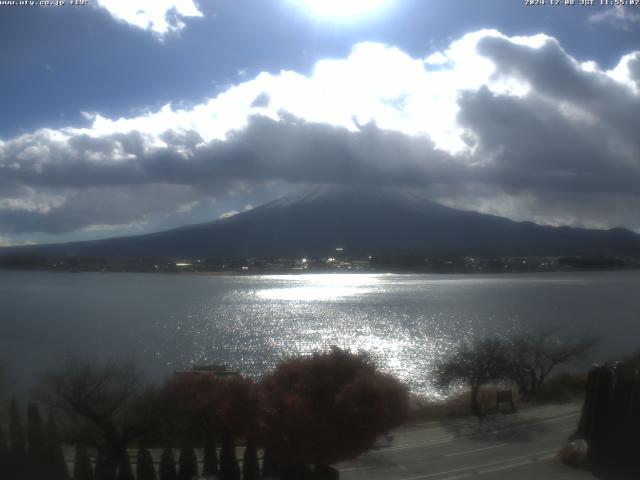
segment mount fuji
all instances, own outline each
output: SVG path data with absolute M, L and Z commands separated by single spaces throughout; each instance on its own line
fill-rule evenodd
M 188 258 L 204 257 L 217 258 L 323 256 L 340 247 L 350 256 L 375 255 L 453 255 L 516 256 L 608 254 L 623 255 L 640 253 L 640 236 L 626 229 L 596 230 L 577 228 L 544 226 L 529 222 L 518 222 L 496 216 L 449 208 L 409 192 L 385 188 L 320 188 L 301 194 L 287 196 L 231 217 L 151 234 L 71 243 L 1 248 L 0 256 L 13 253 L 72 256 L 96 256 L 114 258 L 146 258 L 155 257 Z

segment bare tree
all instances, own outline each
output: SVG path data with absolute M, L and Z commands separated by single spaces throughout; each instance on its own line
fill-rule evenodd
M 507 362 L 508 356 L 507 343 L 500 339 L 486 338 L 473 343 L 463 343 L 457 349 L 454 354 L 436 366 L 436 378 L 439 386 L 448 387 L 457 383 L 461 383 L 469 387 L 471 396 L 470 406 L 472 414 L 479 415 L 481 410 L 478 400 L 478 395 L 481 387 L 487 383 L 505 378 L 507 374 Z
M 524 335 L 513 340 L 509 349 L 509 376 L 517 385 L 520 395 L 525 397 L 533 395 L 540 389 L 553 370 L 560 366 L 586 357 L 596 346 L 599 341 L 597 337 L 584 335 L 576 338 L 560 337 L 558 329 L 546 329 L 534 334 Z
M 145 390 L 141 387 L 140 377 L 132 363 L 115 363 L 97 364 L 88 362 L 68 361 L 60 368 L 49 373 L 45 378 L 43 400 L 57 413 L 69 435 L 75 441 L 94 446 L 97 450 L 106 478 L 114 478 L 117 466 L 122 460 L 129 444 L 151 432 L 160 413 L 153 408 L 162 404 L 153 400 L 153 391 Z

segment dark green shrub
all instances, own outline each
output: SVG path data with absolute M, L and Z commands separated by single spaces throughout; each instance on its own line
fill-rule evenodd
M 42 478 L 48 473 L 47 456 L 47 451 L 46 447 L 44 426 L 37 405 L 29 404 L 27 412 L 27 435 L 29 471 L 34 478 Z
M 178 477 L 175 463 L 175 459 L 172 448 L 167 447 L 163 451 L 161 457 L 159 473 L 159 480 L 177 480 Z
M 260 475 L 259 465 L 257 449 L 254 441 L 248 441 L 243 455 L 243 459 L 242 480 L 260 480 Z
M 73 480 L 94 480 L 93 471 L 90 458 L 86 449 L 81 444 L 76 446 L 74 461 L 74 473 Z
M 52 415 L 50 414 L 47 421 L 47 462 L 49 470 L 49 480 L 69 480 L 69 472 L 65 461 L 63 449 L 60 437 L 56 423 Z
M 19 478 L 26 474 L 27 460 L 27 456 L 26 443 L 18 405 L 16 400 L 12 399 L 10 407 L 9 430 L 9 478 L 14 477 Z
M 216 449 L 215 436 L 211 434 L 207 434 L 205 441 L 204 451 L 203 456 L 203 469 L 202 474 L 204 477 L 208 477 L 216 475 L 219 473 L 218 466 L 218 461 Z
M 6 439 L 4 431 L 0 424 L 0 472 L 8 472 L 9 466 L 9 448 Z
M 222 444 L 220 456 L 220 480 L 240 480 L 241 476 L 235 450 L 235 443 L 232 435 L 229 429 L 225 427 L 223 429 Z
M 198 476 L 198 464 L 196 455 L 194 450 L 191 446 L 183 445 L 180 451 L 179 460 L 178 480 L 191 480 Z
M 125 451 L 124 455 L 122 456 L 118 466 L 118 473 L 117 480 L 135 480 L 132 467 L 128 453 Z
M 139 446 L 137 457 L 137 463 L 136 476 L 137 480 L 156 480 L 156 474 L 154 468 L 153 460 L 150 452 L 142 445 Z
M 114 463 L 111 459 L 107 458 L 103 452 L 98 451 L 96 458 L 95 471 L 95 480 L 116 480 L 116 474 L 117 464 L 114 468 Z
M 277 477 L 279 473 L 278 468 L 272 453 L 268 447 L 263 450 L 262 467 L 262 474 L 263 478 Z

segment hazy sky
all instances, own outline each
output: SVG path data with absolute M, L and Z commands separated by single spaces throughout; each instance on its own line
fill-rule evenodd
M 390 185 L 421 190 L 433 199 L 449 205 L 542 223 L 576 225 L 600 228 L 619 226 L 640 230 L 640 8 L 570 5 L 526 5 L 522 0 L 92 0 L 83 6 L 67 1 L 64 6 L 0 6 L 0 244 L 63 241 L 145 232 L 212 219 L 251 207 L 289 191 L 320 183 Z

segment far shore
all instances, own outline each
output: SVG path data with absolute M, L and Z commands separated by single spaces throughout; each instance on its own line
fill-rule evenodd
M 0 266 L 0 272 L 64 273 L 70 274 L 91 273 L 114 274 L 130 273 L 135 274 L 152 274 L 184 276 L 233 277 L 249 277 L 274 275 L 297 276 L 320 275 L 333 275 L 337 274 L 348 275 L 432 275 L 489 276 L 509 274 L 516 275 L 571 273 L 607 273 L 639 271 L 640 267 L 611 269 L 563 269 L 536 271 L 518 271 L 514 270 L 494 271 L 435 271 L 413 270 L 354 270 L 342 269 L 330 270 L 326 269 L 318 270 L 304 270 L 241 271 L 229 270 L 222 271 L 196 270 L 173 271 L 161 270 L 79 270 L 57 269 L 36 269 L 4 268 Z

